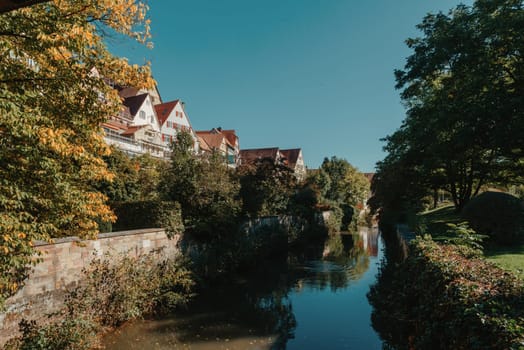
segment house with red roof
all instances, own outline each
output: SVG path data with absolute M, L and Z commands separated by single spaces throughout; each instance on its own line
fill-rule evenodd
M 304 161 L 301 148 L 297 148 L 293 149 L 279 150 L 284 159 L 284 163 L 288 168 L 292 170 L 294 174 L 298 181 L 302 181 L 306 179 L 307 171 Z
M 170 151 L 162 141 L 161 132 L 161 126 L 157 117 L 155 108 L 153 95 L 128 86 L 124 88 L 117 87 L 119 94 L 122 99 L 122 109 L 119 114 L 102 124 L 105 134 L 105 139 L 108 144 L 116 146 L 128 154 L 133 155 L 148 153 L 156 157 L 165 158 Z M 155 98 L 160 99 L 159 95 Z
M 161 137 L 163 142 L 167 145 L 176 139 L 177 133 L 184 131 L 189 133 L 193 137 L 195 154 L 199 151 L 199 145 L 198 138 L 192 127 L 189 119 L 185 111 L 185 103 L 179 100 L 172 101 L 155 105 L 155 109 L 161 128 Z
M 226 161 L 227 165 L 234 168 L 238 166 L 240 148 L 239 145 L 239 139 L 234 130 L 224 130 L 220 127 L 214 128 L 209 131 L 195 131 L 199 141 L 200 152 L 205 154 L 206 153 L 217 152 L 223 156 Z
M 255 164 L 260 161 L 270 161 L 277 165 L 283 165 L 284 158 L 280 151 L 278 147 L 274 147 L 270 148 L 245 149 L 240 151 L 240 164 L 244 165 L 251 164 Z
M 273 147 L 271 148 L 245 149 L 240 151 L 240 164 L 244 165 L 249 164 L 256 164 L 261 161 L 270 161 L 277 165 L 282 165 L 287 167 L 292 170 L 297 180 L 301 181 L 305 179 L 307 170 L 303 158 L 301 148 L 281 150 L 277 147 Z

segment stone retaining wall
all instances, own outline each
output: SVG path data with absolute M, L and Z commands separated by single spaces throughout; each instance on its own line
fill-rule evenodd
M 93 258 L 102 257 L 107 253 L 109 257 L 124 254 L 135 257 L 159 250 L 163 252 L 162 256 L 173 256 L 179 253 L 178 241 L 180 237 L 168 238 L 163 229 L 157 228 L 99 234 L 99 239 L 83 241 L 75 237 L 56 239 L 53 244 L 41 242 L 35 244 L 37 250 L 41 252 L 42 262 L 35 266 L 24 286 L 17 294 L 7 300 L 5 313 L 0 314 L 0 348 L 10 338 L 17 334 L 18 328 L 18 323 L 22 318 L 38 320 L 48 313 L 58 311 L 62 305 L 66 291 L 70 287 L 76 286 L 81 281 L 83 268 L 88 266 Z

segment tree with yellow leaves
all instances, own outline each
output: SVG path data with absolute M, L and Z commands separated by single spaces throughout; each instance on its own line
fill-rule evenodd
M 149 21 L 146 17 L 147 6 L 139 0 L 55 0 L 0 15 L 0 305 L 17 290 L 27 275 L 28 267 L 34 260 L 35 251 L 33 245 L 35 241 L 48 241 L 55 237 L 74 236 L 93 239 L 98 233 L 97 220 L 106 221 L 115 219 L 103 195 L 93 190 L 88 184 L 102 180 L 110 180 L 112 176 L 101 157 L 110 151 L 102 139 L 100 123 L 119 111 L 121 102 L 116 92 L 108 85 L 107 81 L 142 87 L 150 87 L 153 83 L 148 66 L 132 66 L 125 59 L 112 56 L 104 41 L 104 33 L 109 32 L 147 44 L 149 39 Z

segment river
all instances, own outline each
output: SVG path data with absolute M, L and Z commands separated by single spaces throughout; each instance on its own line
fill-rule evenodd
M 299 254 L 292 254 L 268 265 L 264 264 L 252 279 L 239 281 L 228 286 L 206 292 L 198 296 L 188 309 L 177 313 L 166 319 L 137 321 L 126 325 L 103 340 L 107 350 L 150 349 L 191 349 L 200 350 L 223 349 L 301 349 L 382 349 L 382 342 L 371 326 L 370 316 L 372 309 L 366 297 L 370 285 L 375 283 L 379 265 L 383 254 L 383 243 L 376 229 L 361 228 L 357 234 L 342 234 L 329 237 L 325 242 L 307 248 Z

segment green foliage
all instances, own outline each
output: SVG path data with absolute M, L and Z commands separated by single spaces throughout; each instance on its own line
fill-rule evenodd
M 86 350 L 90 349 L 95 345 L 97 328 L 93 320 L 88 317 L 82 317 L 74 318 L 66 317 L 65 319 L 49 324 L 43 325 L 39 325 L 34 321 L 21 320 L 20 326 L 21 336 L 7 343 L 5 349 L 8 350 L 46 350 L 50 349 L 59 350 Z
M 84 238 L 94 238 L 98 232 L 96 220 L 113 221 L 113 216 L 105 202 L 107 198 L 90 187 L 93 182 L 110 180 L 111 176 L 101 158 L 109 152 L 100 132 L 100 124 L 119 111 L 121 102 L 117 94 L 104 79 L 141 87 L 152 86 L 149 67 L 130 66 L 126 60 L 115 57 L 107 49 L 103 34 L 109 28 L 116 34 L 145 42 L 149 35 L 149 22 L 145 20 L 146 6 L 140 1 L 117 0 L 109 2 L 86 0 L 48 1 L 18 10 L 0 14 L 0 152 L 0 305 L 21 286 L 25 274 L 24 267 L 33 263 L 33 241 L 75 235 Z M 95 66 L 100 74 L 93 71 Z
M 361 173 L 346 160 L 335 157 L 331 157 L 331 159 L 325 158 L 321 166 L 321 168 L 325 174 L 329 177 L 329 187 L 326 191 L 325 198 L 329 200 L 353 206 L 358 204 L 362 204 L 366 201 L 369 191 L 370 184 L 366 177 Z
M 372 319 L 373 326 L 390 347 L 401 349 L 518 349 L 524 340 L 524 285 L 517 277 L 481 259 L 464 256 L 460 249 L 452 245 L 440 245 L 427 238 L 420 238 L 412 242 L 407 259 L 400 263 L 392 262 L 381 269 L 377 284 L 372 287 L 368 297 L 374 308 Z
M 6 344 L 7 350 L 24 349 L 88 350 L 97 346 L 97 334 L 110 327 L 115 327 L 129 320 L 139 318 L 152 313 L 167 313 L 175 308 L 186 304 L 193 295 L 192 290 L 194 283 L 192 275 L 186 266 L 186 262 L 180 259 L 168 259 L 160 260 L 156 253 L 136 258 L 125 255 L 119 256 L 106 255 L 103 259 L 94 259 L 84 272 L 85 282 L 67 294 L 64 308 L 56 314 L 49 315 L 54 321 L 44 325 L 23 320 L 20 324 L 22 335 Z
M 523 43 L 524 9 L 520 0 L 477 0 L 472 6 L 460 5 L 447 13 L 428 14 L 418 26 L 423 36 L 407 40 L 407 46 L 413 50 L 403 70 L 396 71 L 397 88 L 402 89 L 402 98 L 407 108 L 407 116 L 398 131 L 385 138 L 388 155 L 379 166 L 379 174 L 375 188 L 376 197 L 374 207 L 379 208 L 409 206 L 413 198 L 417 201 L 440 190 L 449 192 L 458 211 L 487 184 L 501 183 L 505 185 L 522 183 L 524 120 L 523 116 L 524 106 L 519 90 L 524 76 L 524 63 L 519 57 L 524 48 Z
M 240 185 L 234 173 L 225 165 L 221 156 L 216 154 L 204 157 L 198 157 L 192 153 L 192 137 L 186 133 L 178 133 L 176 142 L 172 144 L 173 149 L 171 163 L 160 181 L 159 191 L 165 200 L 180 202 L 184 224 L 187 230 L 204 240 L 220 239 L 229 236 L 235 231 L 240 207 L 238 196 Z
M 117 231 L 137 229 L 148 228 L 165 228 L 167 236 L 171 237 L 176 234 L 181 234 L 184 230 L 184 226 L 182 221 L 180 205 L 176 202 L 171 202 L 155 200 L 149 200 L 145 201 L 118 202 L 110 204 L 118 219 L 113 225 L 113 229 Z
M 329 211 L 329 215 L 325 223 L 324 223 L 329 233 L 331 234 L 340 232 L 343 228 L 342 225 L 344 216 L 344 212 L 343 211 L 340 207 L 336 205 L 332 205 Z
M 104 156 L 104 160 L 107 166 L 108 170 L 114 174 L 114 179 L 98 181 L 92 185 L 95 189 L 107 196 L 110 202 L 133 201 L 158 199 L 158 194 L 157 190 L 160 179 L 160 174 L 166 166 L 165 161 L 154 158 L 148 154 L 131 157 L 119 149 L 112 147 L 111 154 Z
M 451 243 L 459 247 L 456 249 L 462 249 L 461 252 L 464 256 L 469 257 L 482 257 L 484 248 L 482 244 L 484 239 L 488 236 L 477 234 L 474 230 L 470 228 L 467 222 L 462 222 L 458 224 L 448 223 L 448 229 L 447 234 L 451 238 L 447 239 L 447 243 Z
M 370 186 L 369 182 L 366 177 L 348 162 L 344 159 L 340 159 L 336 157 L 331 157 L 331 159 L 325 158 L 319 170 L 311 175 L 305 183 L 314 190 L 316 194 L 316 206 L 330 208 L 335 211 L 328 228 L 330 232 L 334 230 L 345 230 L 356 225 L 359 208 L 363 208 L 369 192 Z
M 263 216 L 284 215 L 288 213 L 290 201 L 296 186 L 296 180 L 291 170 L 287 167 L 275 164 L 271 159 L 266 160 L 262 160 L 253 166 L 249 165 L 244 166 L 239 169 L 241 189 L 240 187 L 240 195 L 243 206 L 243 213 L 250 217 L 254 218 Z
M 463 209 L 462 215 L 477 232 L 487 235 L 496 242 L 503 244 L 514 244 L 520 242 L 524 237 L 524 209 L 521 200 L 509 194 L 497 192 L 484 192 L 470 201 Z
M 71 292 L 66 305 L 75 312 L 88 312 L 99 325 L 106 326 L 117 326 L 128 320 L 138 318 L 156 311 L 159 306 L 163 310 L 185 304 L 191 295 L 190 291 L 194 284 L 189 270 L 185 268 L 182 260 L 165 260 L 157 263 L 159 257 L 154 253 L 136 258 L 127 256 L 116 257 L 108 255 L 101 259 L 95 259 L 85 271 L 87 282 L 82 286 Z M 119 263 L 114 263 L 115 258 Z M 168 304 L 162 305 L 167 300 Z

